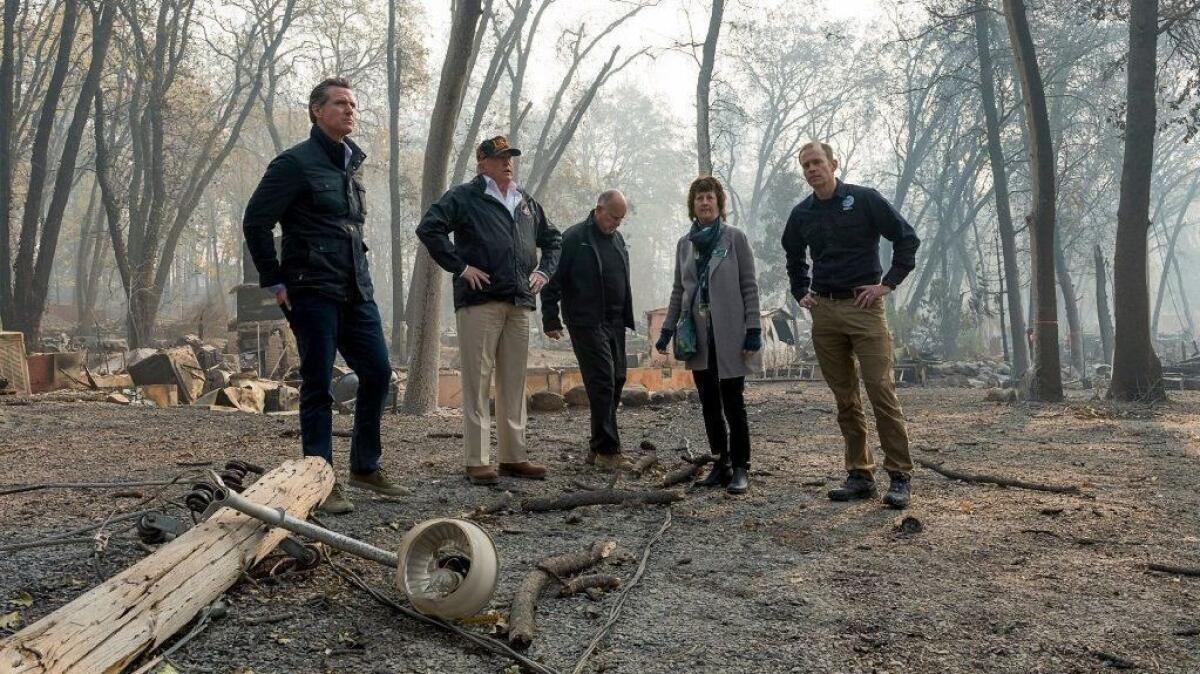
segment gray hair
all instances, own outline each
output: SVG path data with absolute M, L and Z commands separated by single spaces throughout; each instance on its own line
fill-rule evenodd
M 621 191 L 616 189 L 609 189 L 600 193 L 597 199 L 597 207 L 605 207 L 613 201 L 618 198 L 625 202 L 625 197 Z

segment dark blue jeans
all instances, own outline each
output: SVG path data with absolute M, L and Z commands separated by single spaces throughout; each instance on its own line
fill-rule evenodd
M 298 291 L 288 295 L 293 309 L 285 312 L 296 339 L 300 357 L 300 422 L 304 456 L 319 456 L 332 464 L 332 370 L 337 352 L 341 353 L 347 364 L 358 376 L 358 383 L 350 458 L 350 470 L 355 473 L 371 473 L 378 469 L 381 452 L 380 423 L 392 373 L 378 309 L 374 301 L 340 302 L 318 294 Z

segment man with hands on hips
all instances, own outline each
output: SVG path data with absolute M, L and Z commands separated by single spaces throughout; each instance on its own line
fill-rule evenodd
M 905 508 L 910 500 L 911 461 L 906 423 L 895 390 L 892 342 L 882 300 L 914 269 L 919 240 L 913 228 L 875 189 L 844 183 L 833 175 L 839 165 L 829 144 L 810 141 L 801 148 L 798 159 L 813 193 L 793 208 L 782 237 L 792 294 L 812 318 L 812 341 L 822 373 L 837 402 L 837 418 L 845 443 L 846 482 L 827 494 L 832 501 L 864 500 L 875 494 L 873 454 L 867 444 L 867 430 L 859 386 L 859 371 L 875 416 L 890 487 L 883 500 L 889 507 Z M 881 268 L 878 249 L 880 236 L 893 243 L 892 263 L 885 275 Z
M 466 477 L 474 484 L 494 484 L 503 475 L 519 478 L 544 479 L 546 468 L 528 460 L 525 430 L 527 416 L 525 387 L 529 340 L 529 316 L 536 306 L 535 298 L 556 270 L 561 242 L 561 233 L 548 221 L 541 206 L 515 183 L 513 158 L 522 152 L 510 146 L 503 135 L 480 142 L 476 152 L 478 176 L 468 182 L 451 188 L 424 214 L 416 234 L 437 264 L 453 275 L 454 302 L 461 362 Z M 488 401 L 493 372 L 495 376 L 498 467 L 490 461 L 490 415 Z

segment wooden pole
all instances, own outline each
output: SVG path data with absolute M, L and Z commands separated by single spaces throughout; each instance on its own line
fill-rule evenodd
M 59 673 L 117 674 L 139 656 L 156 648 L 187 624 L 203 609 L 239 580 L 240 574 L 271 552 L 287 532 L 226 508 L 114 577 L 0 643 L 0 672 L 7 674 Z M 244 497 L 271 507 L 282 508 L 293 516 L 304 517 L 328 495 L 334 483 L 334 472 L 325 460 L 313 457 L 287 462 L 263 476 L 243 493 Z

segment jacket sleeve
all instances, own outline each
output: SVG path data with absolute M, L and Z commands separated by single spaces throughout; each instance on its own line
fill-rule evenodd
M 868 203 L 871 210 L 872 220 L 881 235 L 893 243 L 893 253 L 891 266 L 880 282 L 893 288 L 900 284 L 915 267 L 917 251 L 921 243 L 914 229 L 883 196 L 874 190 L 870 190 Z
M 247 204 L 243 220 L 243 231 L 248 250 L 259 275 L 259 285 L 264 288 L 280 284 L 284 282 L 274 244 L 273 230 L 304 186 L 304 178 L 294 159 L 286 155 L 280 155 L 271 162 Z
M 755 267 L 754 256 L 747 237 L 741 230 L 735 230 L 735 246 L 739 271 L 739 279 L 740 289 L 745 311 L 745 321 L 747 329 L 761 329 L 760 305 L 759 292 Z
M 541 291 L 541 308 L 544 332 L 564 329 L 560 317 L 560 302 L 563 290 L 563 285 L 570 273 L 574 257 L 572 248 L 563 248 L 561 252 L 557 267 L 547 283 Z
M 673 331 L 680 317 L 682 306 L 683 289 L 681 271 L 679 263 L 679 246 L 686 242 L 685 238 L 677 247 L 675 257 L 675 265 L 673 285 L 668 306 L 668 310 L 664 320 L 663 329 Z
M 786 269 L 790 284 L 790 291 L 798 303 L 808 292 L 811 283 L 811 279 L 807 257 L 807 243 L 802 235 L 800 218 L 797 209 L 793 209 L 785 226 L 781 242 L 786 256 Z
M 541 255 L 536 271 L 543 273 L 548 279 L 553 277 L 558 266 L 562 239 L 562 234 L 546 217 L 543 208 L 538 203 L 537 208 L 539 219 L 536 244 L 541 251 Z
M 461 274 L 468 265 L 458 254 L 455 246 L 450 238 L 450 234 L 459 230 L 461 226 L 461 208 L 454 190 L 450 190 L 428 208 L 416 230 L 417 237 L 427 249 L 436 263 L 445 270 L 457 276 Z

